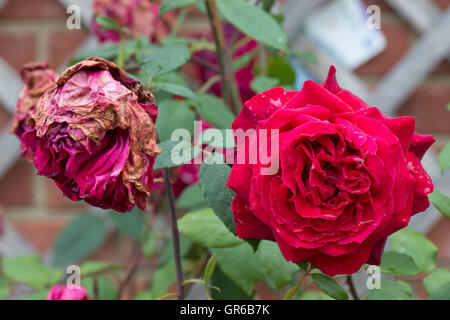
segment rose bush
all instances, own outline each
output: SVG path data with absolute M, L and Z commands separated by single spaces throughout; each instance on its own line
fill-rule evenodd
M 25 82 L 25 86 L 20 93 L 13 118 L 11 129 L 11 133 L 15 133 L 20 138 L 23 133 L 29 129 L 27 122 L 28 119 L 35 110 L 38 100 L 48 89 L 52 87 L 58 76 L 54 70 L 50 69 L 47 62 L 32 62 L 24 65 L 21 70 L 21 79 Z
M 35 111 L 28 122 L 31 129 L 23 134 L 21 140 L 21 148 L 27 159 L 33 162 L 39 174 L 53 179 L 66 196 L 73 200 L 83 200 L 94 206 L 123 212 L 131 210 L 135 206 L 145 209 L 153 184 L 153 164 L 161 149 L 156 144 L 156 124 L 157 110 L 152 94 L 137 82 L 127 76 L 125 72 L 112 63 L 100 58 L 89 58 L 68 69 L 40 99 Z
M 166 16 L 167 20 L 159 18 L 160 7 L 157 1 L 143 0 L 96 0 L 93 5 L 94 16 L 105 16 L 114 20 L 118 23 L 120 27 L 127 28 L 131 33 L 127 36 L 135 37 L 140 35 L 144 36 L 153 41 L 158 41 L 161 37 L 169 35 L 170 25 L 165 21 L 170 21 L 174 18 L 170 15 Z M 94 17 L 92 24 L 92 30 L 101 42 L 105 41 L 120 42 L 121 36 L 117 30 L 101 30 L 101 26 L 96 22 Z
M 89 300 L 88 295 L 86 289 L 82 287 L 74 288 L 69 288 L 64 285 L 60 284 L 52 287 L 49 292 L 46 300 Z
M 233 129 L 255 129 L 257 133 L 263 129 L 279 129 L 279 139 L 271 139 L 268 143 L 279 143 L 279 154 L 271 154 L 271 161 L 279 161 L 279 171 L 274 175 L 262 175 L 260 169 L 265 166 L 259 161 L 255 164 L 234 164 L 228 180 L 228 186 L 236 192 L 232 205 L 237 235 L 242 238 L 275 240 L 285 259 L 294 262 L 308 261 L 328 275 L 356 273 L 364 263 L 379 264 L 386 237 L 407 225 L 411 216 L 426 209 L 429 204 L 427 195 L 433 191 L 433 184 L 420 163 L 421 158 L 434 141 L 433 137 L 414 134 L 415 123 L 412 117 L 389 118 L 383 115 L 377 108 L 369 106 L 353 94 L 340 88 L 335 77 L 336 70 L 332 66 L 327 80 L 321 86 L 308 80 L 301 91 L 286 91 L 281 88 L 275 88 L 262 93 L 249 100 L 233 124 Z M 238 146 L 238 155 L 250 152 L 251 142 Z

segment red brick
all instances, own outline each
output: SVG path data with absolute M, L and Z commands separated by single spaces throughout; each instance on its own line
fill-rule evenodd
M 20 158 L 17 162 L 0 180 L 0 204 L 7 206 L 17 206 L 32 205 L 32 178 L 33 172 L 30 164 L 24 159 Z
M 3 129 L 8 127 L 9 129 L 11 117 L 9 113 L 0 105 L 0 130 L 4 130 Z
M 34 245 L 38 249 L 40 253 L 47 253 L 52 249 L 55 241 L 60 233 L 67 225 L 70 222 L 71 218 L 66 216 L 61 216 L 57 217 L 53 216 L 49 218 L 47 217 L 36 217 L 32 216 L 28 217 L 15 218 L 10 216 L 9 220 L 23 237 Z
M 65 64 L 69 58 L 73 55 L 75 50 L 79 48 L 87 38 L 88 32 L 84 30 L 67 30 L 63 31 L 59 31 L 54 33 L 50 36 L 50 42 L 48 47 L 49 57 L 49 63 L 52 68 L 56 68 L 61 67 L 64 62 Z
M 410 37 L 410 31 L 406 25 L 397 21 L 382 21 L 382 32 L 386 35 L 387 43 L 385 50 L 368 62 L 355 70 L 358 75 L 382 75 L 386 73 L 402 59 L 409 50 L 411 46 Z
M 58 1 L 59 0 L 9 0 L 3 7 L 0 11 L 0 19 L 8 19 L 15 20 L 24 19 L 47 18 L 62 18 L 66 17 L 66 13 L 64 9 Z
M 444 10 L 445 9 L 450 5 L 450 0 L 432 0 L 432 2 L 433 2 L 442 9 Z
M 412 116 L 416 118 L 416 128 L 419 132 L 426 133 L 436 132 L 449 133 L 450 131 L 450 112 L 445 108 L 450 101 L 450 83 L 440 83 L 431 85 L 432 84 L 423 85 L 417 89 L 407 101 L 403 105 L 399 110 L 399 114 Z
M 45 188 L 47 201 L 47 205 L 51 208 L 60 208 L 68 206 L 72 201 L 66 197 L 64 196 L 62 192 L 52 180 L 42 177 L 42 179 L 45 179 Z
M 3 43 L 0 47 L 0 56 L 8 62 L 12 67 L 18 71 L 20 71 L 22 65 L 28 62 L 36 60 L 35 47 L 36 49 L 36 35 L 32 33 L 15 34 L 0 32 L 0 43 Z

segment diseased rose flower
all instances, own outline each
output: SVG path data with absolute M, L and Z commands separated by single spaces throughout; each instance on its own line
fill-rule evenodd
M 25 64 L 21 70 L 21 77 L 25 83 L 25 87 L 21 91 L 16 107 L 10 132 L 15 134 L 20 138 L 23 133 L 29 129 L 27 121 L 30 116 L 34 111 L 39 98 L 51 87 L 52 87 L 58 76 L 54 70 L 50 69 L 47 62 L 33 62 L 31 63 Z
M 69 288 L 66 286 L 62 284 L 58 284 L 58 285 L 53 286 L 50 290 L 46 299 L 47 300 L 89 300 L 87 292 L 85 288 L 80 286 L 80 287 Z
M 252 70 L 254 66 L 254 60 L 251 60 L 248 64 L 238 69 L 234 73 L 242 101 L 246 101 L 252 97 L 255 93 L 250 86 L 251 83 L 254 78 Z M 224 24 L 223 27 L 226 44 L 229 47 L 233 41 L 238 41 L 244 39 L 246 35 L 240 32 L 230 24 Z M 235 61 L 256 48 L 257 48 L 258 44 L 255 40 L 251 40 L 246 42 L 236 49 L 232 57 L 232 61 Z M 203 50 L 195 54 L 196 56 L 209 62 L 218 67 L 220 67 L 216 53 L 211 51 Z M 207 81 L 212 77 L 217 75 L 216 72 L 205 67 L 200 67 L 200 76 L 203 82 Z M 222 96 L 220 83 L 216 83 L 211 88 L 212 93 L 218 96 Z M 209 35 L 208 39 L 213 40 L 212 35 Z
M 160 6 L 158 1 L 144 0 L 95 0 L 93 4 L 94 18 L 92 25 L 93 32 L 101 42 L 105 41 L 120 42 L 120 36 L 118 32 L 114 30 L 106 30 L 100 31 L 101 27 L 95 20 L 95 16 L 105 16 L 114 20 L 122 27 L 129 29 L 131 33 L 131 37 L 144 36 L 153 41 L 159 41 L 160 38 L 169 34 L 171 24 L 175 17 L 170 13 L 164 15 L 164 18 L 159 17 Z
M 385 241 L 389 235 L 408 225 L 411 216 L 426 209 L 429 205 L 427 195 L 433 191 L 432 181 L 420 163 L 421 158 L 434 141 L 433 137 L 414 134 L 415 120 L 411 117 L 388 118 L 375 107 L 370 107 L 359 98 L 338 86 L 335 76 L 335 68 L 331 67 L 328 78 L 321 86 L 308 80 L 301 91 L 285 91 L 281 88 L 275 88 L 262 93 L 249 100 L 233 124 L 233 130 L 254 128 L 257 133 L 264 129 L 279 129 L 279 139 L 271 139 L 268 144 L 279 144 L 279 153 L 274 153 L 269 157 L 280 165 L 275 175 L 262 175 L 260 169 L 269 165 L 255 164 L 234 164 L 227 185 L 236 192 L 232 205 L 237 234 L 240 238 L 261 239 L 276 241 L 285 259 L 293 262 L 308 261 L 329 276 L 355 273 L 365 263 L 379 264 Z M 238 147 L 238 156 L 253 150 L 247 143 Z
M 157 109 L 152 94 L 113 63 L 100 58 L 88 58 L 65 71 L 53 87 L 44 94 L 39 101 L 35 112 L 28 121 L 32 128 L 22 135 L 21 146 L 24 156 L 34 164 L 39 174 L 53 179 L 66 196 L 75 201 L 83 200 L 94 206 L 123 212 L 131 210 L 135 205 L 144 211 L 153 185 L 153 164 L 160 150 L 156 143 L 156 125 Z

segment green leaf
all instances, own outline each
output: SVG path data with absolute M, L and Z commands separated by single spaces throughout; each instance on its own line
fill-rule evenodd
M 159 89 L 170 93 L 174 95 L 175 95 L 187 98 L 193 98 L 195 95 L 193 91 L 188 87 L 183 85 L 172 83 L 159 82 L 153 81 L 152 84 L 153 88 Z
M 171 140 L 160 143 L 159 145 L 162 149 L 162 151 L 156 160 L 154 166 L 155 170 L 162 168 L 168 168 L 182 165 L 188 163 L 199 155 L 202 150 L 196 146 L 193 146 L 190 142 L 182 141 L 169 141 Z
M 450 217 L 450 197 L 449 197 L 442 193 L 438 191 L 434 191 L 434 192 L 428 195 L 430 201 L 444 216 L 449 217 Z
M 90 276 L 84 277 L 82 275 L 81 280 L 81 286 L 85 288 L 87 292 L 88 297 L 92 299 L 94 299 L 95 295 L 95 278 L 92 276 Z
M 206 120 L 210 124 L 219 129 L 224 128 L 231 128 L 231 125 L 235 118 L 233 114 L 222 100 L 215 96 L 208 94 L 201 94 L 197 96 L 197 102 L 195 105 L 196 109 L 200 116 Z
M 127 235 L 136 240 L 140 239 L 143 231 L 144 223 L 143 218 L 144 220 L 144 213 L 136 208 L 127 213 L 122 213 L 110 210 L 108 216 L 115 225 L 117 229 Z
M 405 282 L 401 281 L 381 280 L 380 289 L 372 289 L 368 290 L 368 300 L 414 300 L 414 296 L 411 287 Z
M 172 239 L 169 239 L 165 244 L 160 254 L 158 264 L 161 265 L 165 265 L 165 264 L 173 262 L 173 250 Z M 180 240 L 180 253 L 183 258 L 189 253 L 193 246 L 193 242 L 189 239 L 186 237 L 181 235 Z
M 214 255 L 212 255 L 209 259 L 205 268 L 204 273 L 204 285 L 206 292 L 207 295 L 209 296 L 208 284 L 210 279 L 213 274 L 217 264 L 217 257 Z
M 142 235 L 141 243 L 144 256 L 149 259 L 152 258 L 156 251 L 157 240 L 154 233 L 149 229 L 146 229 Z
M 162 15 L 171 10 L 176 9 L 182 8 L 187 6 L 195 4 L 198 0 L 163 0 L 160 7 L 160 15 Z
M 423 283 L 426 290 L 429 295 L 431 295 L 437 290 L 444 285 L 445 285 L 450 282 L 450 271 L 445 269 L 437 268 L 439 269 L 436 269 L 426 277 L 424 278 Z
M 231 203 L 234 197 L 234 192 L 229 188 L 226 185 L 231 168 L 225 164 L 213 164 L 209 165 L 204 162 L 200 168 L 199 177 L 199 185 L 203 192 L 205 198 L 209 203 L 214 212 L 228 229 L 230 231 L 234 234 L 236 234 L 235 225 L 231 208 Z
M 271 279 L 277 288 L 279 290 L 291 281 L 296 273 L 300 270 L 298 266 L 291 262 L 286 261 L 282 255 L 278 246 L 275 242 L 264 240 L 260 242 L 257 252 L 261 264 L 269 278 Z
M 431 272 L 436 266 L 436 256 L 438 249 L 434 244 L 418 231 L 411 229 L 403 229 L 393 234 L 390 238 L 390 242 L 394 251 L 411 256 L 419 270 L 423 272 Z
M 60 281 L 63 275 L 62 271 L 58 269 L 49 267 L 43 265 L 40 257 L 35 255 L 30 256 L 12 257 L 4 257 L 2 261 L 2 268 L 3 272 L 7 278 L 14 282 L 23 283 L 27 284 L 35 288 L 42 288 L 46 286 L 54 285 Z
M 116 269 L 120 269 L 120 266 L 117 265 L 110 262 L 102 261 L 87 261 L 82 264 L 81 264 L 80 268 L 81 274 L 83 277 L 102 272 L 108 270 Z
M 324 274 L 318 273 L 313 273 L 311 277 L 315 284 L 328 295 L 333 298 L 337 300 L 348 300 L 348 295 L 347 293 L 335 280 Z
M 287 86 L 294 85 L 296 78 L 295 72 L 293 68 L 287 60 L 281 57 L 272 57 L 267 59 L 267 77 L 278 79 L 281 86 Z
M 447 283 L 441 286 L 428 297 L 428 300 L 450 300 L 450 282 L 447 282 Z
M 208 248 L 220 248 L 234 246 L 242 243 L 242 241 L 231 233 L 223 224 L 210 208 L 188 213 L 178 220 L 178 226 L 180 233 L 187 237 L 192 241 Z
M 243 243 L 237 246 L 226 248 L 216 248 L 211 250 L 217 257 L 218 263 L 222 272 L 226 275 L 239 287 L 247 294 L 251 295 L 257 282 L 264 278 L 264 272 L 258 258 L 254 254 L 252 248 L 247 243 Z
M 281 82 L 278 78 L 272 78 L 265 76 L 258 76 L 252 81 L 250 85 L 253 91 L 257 92 L 255 93 L 260 93 L 275 87 Z
M 3 300 L 9 297 L 10 293 L 9 282 L 6 278 L 2 277 L 0 277 L 0 300 Z
M 381 272 L 383 273 L 396 275 L 401 276 L 411 276 L 416 274 L 420 272 L 420 271 L 414 262 L 412 258 L 408 255 L 404 254 L 394 251 L 384 251 L 381 262 Z
M 301 295 L 300 300 L 335 300 L 329 296 L 321 291 L 312 290 L 306 292 Z
M 98 276 L 96 279 L 98 296 L 98 300 L 113 300 L 117 299 L 118 294 L 118 290 L 117 289 L 114 285 L 107 277 L 103 276 Z
M 287 51 L 288 40 L 287 36 L 280 26 L 272 16 L 264 11 L 264 10 L 249 3 L 244 0 L 221 0 L 216 2 L 219 10 L 226 19 L 229 22 L 242 32 L 262 43 L 275 48 Z
M 220 267 L 215 269 L 210 281 L 213 286 L 220 288 L 220 292 L 216 290 L 211 290 L 211 295 L 214 300 L 252 300 L 253 296 L 245 293 L 242 289 L 235 284 L 230 278 L 221 271 Z
M 176 204 L 177 208 L 182 209 L 197 208 L 202 207 L 207 205 L 207 203 L 204 197 L 199 185 L 198 184 L 194 184 L 189 186 L 185 189 L 183 191 L 176 201 Z
M 153 275 L 152 282 L 151 291 L 154 297 L 158 298 L 166 294 L 171 285 L 176 281 L 176 273 L 174 264 L 171 260 L 170 262 L 157 269 Z
M 95 21 L 100 25 L 100 29 L 103 30 L 109 30 L 122 31 L 122 29 L 120 25 L 119 25 L 117 21 L 109 17 L 100 15 L 98 15 L 95 17 Z
M 194 133 L 194 121 L 196 120 L 196 116 L 194 112 L 189 108 L 189 104 L 185 101 L 177 100 L 165 100 L 159 103 L 158 116 L 156 124 L 158 135 L 160 140 L 163 141 L 171 140 L 171 136 L 174 130 L 179 129 L 184 129 L 188 130 L 192 137 Z
M 174 70 L 180 67 L 186 63 L 190 59 L 191 55 L 189 48 L 185 45 L 179 44 L 173 44 L 162 47 L 154 48 L 153 52 L 142 57 L 142 70 L 146 73 L 148 77 L 154 77 Z
M 103 221 L 101 218 L 92 214 L 84 214 L 72 220 L 66 228 L 61 232 L 56 241 L 53 254 L 53 262 L 57 265 L 62 265 L 76 262 L 88 256 L 97 250 L 101 246 L 105 239 L 107 234 L 107 230 Z
M 316 55 L 313 53 L 301 51 L 295 51 L 295 50 L 289 52 L 289 55 L 305 61 L 308 62 L 312 62 L 310 63 L 316 64 L 318 63 L 318 59 Z
M 444 148 L 437 158 L 438 164 L 440 165 L 441 171 L 443 174 L 446 170 L 450 169 L 450 141 Z

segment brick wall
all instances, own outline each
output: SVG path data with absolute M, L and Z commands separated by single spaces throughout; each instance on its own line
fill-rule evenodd
M 52 68 L 60 70 L 71 55 L 88 37 L 88 30 L 68 30 L 65 23 L 66 15 L 65 10 L 57 0 L 8 0 L 0 10 L 0 56 L 18 72 L 24 63 L 34 60 L 47 60 Z M 40 252 L 45 253 L 49 251 L 58 233 L 74 215 L 87 209 L 81 202 L 72 202 L 62 197 L 61 193 L 53 183 L 44 178 L 37 176 L 33 167 L 21 158 L 0 181 L 0 204 L 4 209 L 4 215 L 26 239 L 32 242 Z M 416 117 L 418 130 L 423 133 L 432 133 L 438 140 L 437 149 L 441 148 L 445 142 L 450 140 L 450 113 L 444 109 L 450 101 L 450 64 L 444 60 L 402 106 L 399 113 Z M 368 4 L 379 4 L 382 9 L 382 30 L 387 38 L 387 49 L 371 61 L 357 69 L 356 73 L 369 84 L 374 85 L 407 53 L 418 36 L 397 14 L 380 0 L 364 0 Z M 450 218 L 437 224 L 430 234 L 432 240 L 440 246 L 440 265 L 450 267 L 450 242 L 447 237 L 450 226 Z M 129 255 L 129 241 L 122 246 L 116 245 L 125 241 L 117 234 L 113 234 L 108 244 L 96 256 L 107 259 L 123 259 Z M 207 26 L 206 21 L 194 15 L 184 30 L 190 33 Z M 11 115 L 0 105 L 0 130 L 9 125 Z M 450 4 L 450 0 L 433 0 L 442 10 Z

